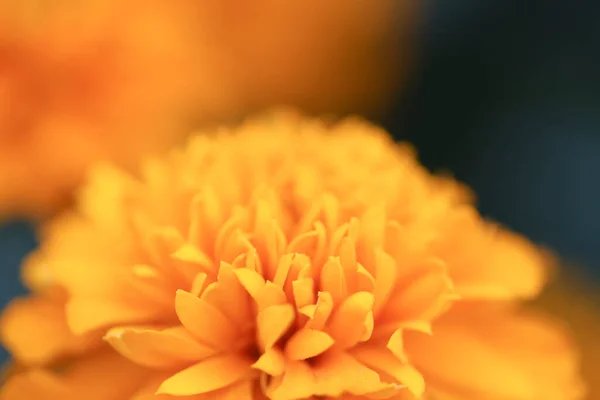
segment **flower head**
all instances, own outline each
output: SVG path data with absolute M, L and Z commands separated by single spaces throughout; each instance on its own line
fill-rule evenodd
M 137 178 L 108 167 L 98 167 L 82 193 L 76 209 L 59 217 L 42 235 L 42 248 L 31 258 L 26 271 L 39 286 L 63 292 L 64 319 L 71 333 L 90 341 L 60 348 L 64 340 L 49 342 L 42 357 L 39 349 L 29 347 L 9 314 L 4 319 L 3 335 L 14 355 L 29 364 L 77 354 L 86 361 L 99 345 L 99 336 L 125 358 L 147 371 L 139 392 L 162 399 L 418 399 L 459 398 L 504 400 L 577 399 L 580 394 L 576 361 L 570 345 L 561 332 L 544 321 L 515 309 L 519 301 L 535 297 L 543 285 L 548 258 L 525 240 L 483 221 L 472 207 L 468 190 L 449 179 L 433 176 L 418 165 L 410 148 L 396 145 L 380 130 L 355 119 L 333 126 L 285 112 L 254 119 L 240 127 L 196 136 L 184 149 L 148 163 Z M 68 375 L 60 381 L 71 390 L 93 391 L 93 385 L 70 385 Z M 123 392 L 122 399 L 139 399 L 129 392 Z

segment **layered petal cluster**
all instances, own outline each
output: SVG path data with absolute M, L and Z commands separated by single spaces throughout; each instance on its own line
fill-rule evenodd
M 383 131 L 355 119 L 332 125 L 286 113 L 275 113 L 248 121 L 238 128 L 199 134 L 184 148 L 146 164 L 141 176 L 131 176 L 106 165 L 95 169 L 74 210 L 59 217 L 42 233 L 42 246 L 27 262 L 26 276 L 37 284 L 41 304 L 14 304 L 20 311 L 4 315 L 1 334 L 18 362 L 39 366 L 9 380 L 4 391 L 6 400 L 20 399 L 15 384 L 38 390 L 35 399 L 56 398 L 59 389 L 78 399 L 96 391 L 101 399 L 249 399 L 387 399 L 576 400 L 582 395 L 576 354 L 560 327 L 518 308 L 519 302 L 535 297 L 543 286 L 549 257 L 522 238 L 482 220 L 473 207 L 469 191 L 452 180 L 431 175 L 418 164 L 410 147 L 395 144 Z M 115 376 L 110 368 L 91 379 L 85 365 L 107 368 L 90 360 L 101 353 L 128 370 Z M 61 326 L 33 345 L 32 334 L 46 317 Z M 94 388 L 116 380 L 126 388 L 113 398 Z M 77 359 L 55 373 L 38 369 L 66 359 Z M 56 384 L 53 393 L 43 375 Z M 42 303 L 54 311 L 44 313 Z

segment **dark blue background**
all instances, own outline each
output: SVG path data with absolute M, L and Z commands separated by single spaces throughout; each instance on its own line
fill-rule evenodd
M 556 249 L 568 259 L 577 262 L 592 277 L 600 280 L 600 91 L 600 61 L 600 1 L 535 0 L 430 0 L 428 13 L 421 36 L 422 44 L 418 68 L 408 91 L 399 99 L 395 110 L 383 123 L 399 139 L 409 140 L 417 145 L 423 162 L 433 169 L 447 168 L 476 189 L 482 212 Z M 31 227 L 23 223 L 11 223 L 0 229 L 0 304 L 4 305 L 23 290 L 18 282 L 18 266 L 22 256 L 36 245 Z
M 422 36 L 424 44 L 419 55 L 420 66 L 409 90 L 385 124 L 397 137 L 415 143 L 425 164 L 434 169 L 449 169 L 460 179 L 470 184 L 478 194 L 480 208 L 483 213 L 557 250 L 569 261 L 577 264 L 596 279 L 600 277 L 600 1 L 532 0 L 456 1 L 432 0 Z

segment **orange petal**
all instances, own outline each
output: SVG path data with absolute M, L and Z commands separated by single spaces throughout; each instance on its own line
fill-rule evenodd
M 0 334 L 3 344 L 11 353 L 15 359 L 28 365 L 39 365 L 48 363 L 55 358 L 74 352 L 87 346 L 92 339 L 88 336 L 75 336 L 70 330 L 66 322 L 65 305 L 63 300 L 34 296 L 14 300 L 6 309 L 2 317 L 0 325 Z
M 280 350 L 272 348 L 267 348 L 266 350 L 260 357 L 251 367 L 262 371 L 266 373 L 271 376 L 279 376 L 284 372 L 285 368 L 285 359 L 282 352 Z
M 5 400 L 26 400 L 33 399 L 56 400 L 74 400 L 70 393 L 69 386 L 47 371 L 38 369 L 34 369 L 12 377 L 5 382 L 0 389 L 0 399 Z
M 111 299 L 95 299 L 73 298 L 66 305 L 67 320 L 72 331 L 76 334 L 83 334 L 107 326 L 112 326 L 131 323 L 143 323 L 143 322 L 156 319 L 156 315 L 161 311 L 153 307 L 144 307 L 125 302 L 115 301 L 111 301 Z
M 406 335 L 406 348 L 413 361 L 426 376 L 431 375 L 431 385 L 453 390 L 445 390 L 451 394 L 471 394 L 467 397 L 475 398 L 480 396 L 498 398 L 523 398 L 557 400 L 571 398 L 572 391 L 581 387 L 578 377 L 578 360 L 569 342 L 560 330 L 543 320 L 533 317 L 516 315 L 510 310 L 499 310 L 495 308 L 480 307 L 478 313 L 463 306 L 454 308 L 436 323 L 434 336 Z
M 298 331 L 287 341 L 285 348 L 285 355 L 292 360 L 303 360 L 314 357 L 321 354 L 330 348 L 334 343 L 334 339 L 325 332 L 305 328 Z
M 176 296 L 175 307 L 178 317 L 185 328 L 201 342 L 219 349 L 223 349 L 228 348 L 236 341 L 238 333 L 235 325 L 216 307 L 204 300 L 194 296 L 184 291 L 178 290 Z
M 200 297 L 217 308 L 232 322 L 237 325 L 243 324 L 248 322 L 252 310 L 248 293 L 240 283 L 231 266 L 226 263 L 221 263 L 218 275 L 218 280 L 207 287 Z
M 256 299 L 256 303 L 258 307 L 259 312 L 273 306 L 286 304 L 287 300 L 285 293 L 282 288 L 269 281 L 267 281 L 258 294 Z
M 226 354 L 210 358 L 177 373 L 163 382 L 158 389 L 156 394 L 166 394 L 176 396 L 185 396 L 212 392 L 232 385 L 248 376 L 251 372 L 251 367 L 252 363 L 248 360 L 236 354 Z
M 294 254 L 284 254 L 280 259 L 272 282 L 277 286 L 283 289 L 285 284 L 292 265 L 293 257 L 294 259 Z
M 347 298 L 333 314 L 327 326 L 326 330 L 336 342 L 336 346 L 345 349 L 353 346 L 359 342 L 364 333 L 364 327 L 373 305 L 374 299 L 373 294 L 366 292 L 358 292 Z
M 307 322 L 306 327 L 307 329 L 323 330 L 333 310 L 333 300 L 331 296 L 328 292 L 319 292 L 317 301 L 316 306 L 312 307 L 313 309 L 311 315 L 307 314 L 311 319 Z
M 369 271 L 364 268 L 361 264 L 358 264 L 356 274 L 356 291 L 363 291 L 370 292 L 374 293 L 375 287 L 375 279 Z
M 312 372 L 317 380 L 317 393 L 322 395 L 334 397 L 339 397 L 346 392 L 355 395 L 363 395 L 389 388 L 391 386 L 381 382 L 379 374 L 358 361 L 353 357 L 343 352 L 330 352 L 325 354 L 319 359 Z
M 197 297 L 199 297 L 205 288 L 205 287 L 207 280 L 207 274 L 203 273 L 198 273 L 195 277 L 192 283 L 192 285 L 190 291 L 191 294 Z
M 480 299 L 497 298 L 500 292 L 504 297 L 519 298 L 532 298 L 539 294 L 545 283 L 549 267 L 553 264 L 552 258 L 519 235 L 505 231 L 493 225 L 482 222 L 480 218 L 475 211 L 459 214 L 448 228 L 449 239 L 440 255 L 448 264 L 449 272 L 456 286 L 458 294 L 467 298 Z M 488 291 L 473 289 L 479 287 L 488 288 Z M 464 293 L 460 290 L 468 289 Z
M 304 278 L 293 281 L 293 293 L 296 307 L 301 308 L 311 304 L 315 304 L 314 280 L 311 278 Z
M 173 259 L 187 263 L 192 265 L 196 267 L 200 271 L 214 275 L 216 269 L 214 264 L 210 257 L 208 256 L 198 248 L 196 246 L 189 244 L 185 244 L 178 248 L 171 256 Z
M 338 257 L 331 257 L 324 265 L 321 272 L 321 287 L 323 291 L 329 292 L 335 305 L 339 304 L 347 297 L 348 290 L 345 277 L 344 270 Z
M 198 343 L 182 326 L 163 330 L 156 330 L 136 328 L 113 328 L 106 334 L 105 338 L 119 353 L 140 365 L 157 368 L 174 368 L 181 367 L 192 362 L 204 359 L 215 354 L 216 350 Z
M 207 185 L 202 188 L 200 193 L 195 196 L 192 200 L 190 208 L 190 226 L 188 236 L 191 243 L 201 247 L 207 244 L 206 242 L 211 240 L 213 235 L 224 222 L 224 214 L 221 203 L 214 190 L 211 185 Z
M 255 301 L 258 297 L 261 291 L 265 284 L 265 280 L 260 274 L 253 270 L 246 268 L 241 268 L 239 269 L 234 269 L 234 273 L 235 273 L 240 283 Z
M 393 355 L 398 359 L 404 363 L 408 363 L 408 359 L 405 352 L 404 343 L 404 329 L 397 329 L 392 335 L 388 341 L 387 345 L 387 349 L 390 350 Z
M 254 384 L 253 380 L 249 379 L 244 381 L 240 382 L 225 389 L 216 398 L 219 400 L 257 400 L 254 396 Z
M 396 283 L 397 274 L 396 271 L 397 266 L 394 259 L 383 251 L 378 251 L 376 255 L 376 273 L 373 292 L 374 296 L 374 302 L 373 311 L 376 316 L 384 304 L 385 305 Z
M 368 346 L 363 346 L 352 351 L 352 355 L 359 361 L 377 371 L 380 371 L 392 377 L 404 386 L 417 398 L 421 398 L 425 391 L 425 381 L 420 372 L 415 369 L 412 365 L 403 362 L 392 354 L 387 348 Z
M 183 400 L 213 400 L 217 399 L 222 400 L 253 400 L 252 396 L 253 392 L 253 382 L 250 378 L 215 391 L 189 396 L 179 396 L 175 397 L 164 394 L 157 395 L 156 393 L 161 384 L 171 375 L 161 371 L 148 380 L 144 386 L 131 397 L 127 397 L 127 400 L 172 400 L 176 398 Z
M 429 321 L 447 309 L 450 305 L 455 296 L 453 290 L 453 286 L 446 272 L 445 265 L 440 261 L 436 259 L 432 259 L 420 266 L 416 274 L 411 277 L 404 278 L 403 281 L 396 289 L 397 294 L 389 301 L 385 316 L 386 320 L 400 321 L 419 320 Z
M 259 347 L 263 351 L 274 346 L 277 341 L 284 335 L 291 326 L 294 321 L 295 316 L 295 312 L 293 308 L 290 304 L 284 304 L 269 307 L 260 312 L 257 316 L 257 338 Z
M 369 340 L 372 336 L 374 329 L 375 320 L 374 319 L 374 315 L 372 311 L 369 311 L 365 319 L 363 326 L 363 333 L 360 337 L 358 341 L 360 342 L 364 342 Z
M 96 399 L 100 400 L 118 398 L 124 394 L 128 396 L 137 391 L 148 378 L 149 371 L 129 361 L 108 347 L 107 349 L 96 354 L 79 359 L 68 367 L 64 377 L 66 384 L 77 394 L 74 398 Z
M 111 350 L 98 352 L 88 356 L 78 359 L 64 367 L 60 372 L 53 373 L 48 370 L 33 369 L 13 376 L 0 387 L 0 399 L 5 400 L 77 400 L 81 399 L 98 400 L 130 398 L 143 384 L 147 377 L 147 370 L 132 363 Z
M 315 378 L 310 367 L 305 362 L 299 361 L 292 361 L 286 366 L 286 370 L 280 383 L 274 387 L 270 388 L 267 392 L 269 399 L 274 400 L 285 400 L 310 398 L 315 392 Z

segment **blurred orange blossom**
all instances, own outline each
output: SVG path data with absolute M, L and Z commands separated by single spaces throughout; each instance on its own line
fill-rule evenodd
M 90 163 L 99 160 L 111 160 L 126 168 L 134 168 L 142 155 L 162 150 L 178 142 L 194 124 L 236 117 L 271 104 L 287 103 L 302 106 L 308 110 L 337 112 L 380 109 L 393 90 L 396 77 L 405 75 L 400 71 L 398 44 L 408 42 L 405 35 L 396 34 L 395 30 L 411 31 L 416 1 L 398 2 L 390 0 L 359 2 L 302 0 L 281 2 L 248 0 L 236 1 L 98 0 L 83 1 L 0 0 L 0 216 L 15 214 L 44 218 L 65 203 Z
M 25 263 L 24 278 L 35 294 L 12 304 L 2 318 L 1 337 L 17 362 L 32 368 L 11 378 L 0 393 L 1 399 L 96 399 L 101 400 L 200 399 L 387 399 L 576 400 L 583 395 L 576 352 L 560 326 L 533 312 L 520 309 L 520 303 L 536 297 L 543 287 L 550 258 L 524 239 L 481 219 L 472 205 L 469 191 L 450 179 L 431 175 L 417 163 L 410 147 L 395 144 L 382 130 L 354 119 L 333 126 L 283 112 L 250 120 L 238 128 L 198 134 L 182 149 L 146 163 L 141 176 L 136 178 L 107 165 L 95 168 L 74 209 L 64 213 L 43 230 L 41 247 Z

